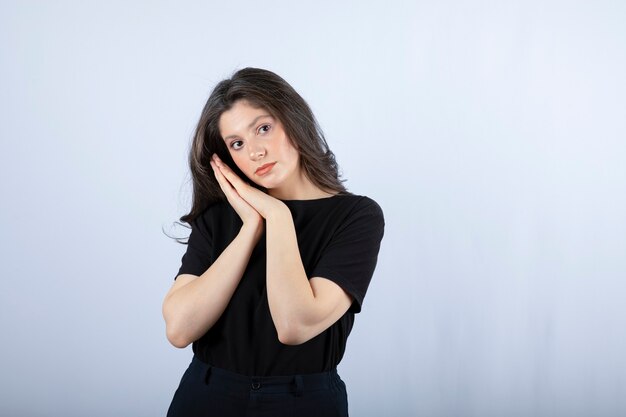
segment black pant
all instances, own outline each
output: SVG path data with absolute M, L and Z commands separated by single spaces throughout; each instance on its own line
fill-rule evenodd
M 189 366 L 183 375 L 168 410 L 167 417 L 212 417 L 253 417 L 257 416 L 278 417 L 348 417 L 348 408 L 346 387 L 335 369 L 329 372 L 288 376 L 256 377 L 248 377 L 206 364 L 194 356 Z

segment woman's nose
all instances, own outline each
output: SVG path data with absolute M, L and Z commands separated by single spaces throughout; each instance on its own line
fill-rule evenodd
M 265 149 L 259 145 L 255 145 L 250 147 L 250 158 L 253 160 L 257 160 L 265 156 Z

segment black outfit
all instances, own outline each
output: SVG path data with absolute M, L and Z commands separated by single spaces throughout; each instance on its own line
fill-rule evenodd
M 332 376 L 345 351 L 346 342 L 354 321 L 354 314 L 359 312 L 376 264 L 380 245 L 384 232 L 384 217 L 380 207 L 373 199 L 348 193 L 314 200 L 283 200 L 292 214 L 302 261 L 307 277 L 324 277 L 336 283 L 354 298 L 353 304 L 339 320 L 322 333 L 301 345 L 291 346 L 282 344 L 278 339 L 276 330 L 270 314 L 266 286 L 266 256 L 265 233 L 261 238 L 253 251 L 243 276 L 228 305 L 219 319 L 202 337 L 193 343 L 194 359 L 186 373 L 193 373 L 191 369 L 203 365 L 208 367 L 205 373 L 213 378 L 216 373 L 207 370 L 211 368 L 243 377 L 304 376 L 323 373 Z M 241 219 L 227 201 L 212 204 L 191 222 L 192 229 L 180 269 L 176 275 L 185 274 L 202 275 L 237 235 L 242 225 Z M 335 390 L 343 384 L 337 375 L 338 381 L 332 382 L 331 387 Z
M 188 368 L 185 372 L 168 411 L 167 417 L 348 417 L 348 404 L 345 384 L 335 370 L 321 373 L 300 375 L 264 377 L 248 377 L 208 365 L 194 356 Z

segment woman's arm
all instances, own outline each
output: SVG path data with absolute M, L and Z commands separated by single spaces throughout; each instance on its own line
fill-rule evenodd
M 251 254 L 260 236 L 259 227 L 251 226 L 244 224 L 236 237 L 226 248 L 212 265 L 199 277 L 189 274 L 181 274 L 176 280 L 164 299 L 162 310 L 166 325 L 166 334 L 169 341 L 176 347 L 183 348 L 199 338 L 210 329 L 219 318 L 228 304 L 243 275 Z
M 341 287 L 330 280 L 320 277 L 307 278 L 299 252 L 294 224 L 289 208 L 281 201 L 245 183 L 225 164 L 224 165 L 215 154 L 211 163 L 219 183 L 232 204 L 247 210 L 252 209 L 266 220 L 267 280 L 267 289 L 270 312 L 280 341 L 285 344 L 294 345 L 304 343 L 329 327 L 343 315 L 351 305 L 352 299 Z
M 181 275 L 176 281 L 182 280 L 180 284 L 176 282 L 166 296 L 163 305 L 163 313 L 166 323 L 166 331 L 167 337 L 174 346 L 183 347 L 196 340 L 209 330 L 219 318 L 225 309 L 238 285 L 249 261 L 250 256 L 263 231 L 263 219 L 259 213 L 242 199 L 219 172 L 215 164 L 210 162 L 227 200 L 240 217 L 243 225 L 239 233 L 213 264 L 199 277 L 188 274 Z
M 283 204 L 266 215 L 267 281 L 267 291 L 270 310 L 281 343 L 292 345 L 304 343 L 324 331 L 345 314 L 352 304 L 352 297 L 333 281 L 320 277 L 314 277 L 309 280 L 304 269 L 299 251 L 295 229 L 290 210 Z

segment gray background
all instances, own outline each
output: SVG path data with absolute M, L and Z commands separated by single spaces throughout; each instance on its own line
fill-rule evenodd
M 272 69 L 292 84 L 311 105 L 342 168 L 349 190 L 375 198 L 386 212 L 386 232 L 377 269 L 339 370 L 347 384 L 352 416 L 614 416 L 626 414 L 626 166 L 626 5 L 619 1 L 238 2 L 13 2 L 0 3 L 1 150 L 0 163 L 3 286 L 0 301 L 0 416 L 163 416 L 193 352 L 174 348 L 166 341 L 160 304 L 179 267 L 184 248 L 166 237 L 162 231 L 185 237 L 188 230 L 172 225 L 191 204 L 187 151 L 200 112 L 214 84 L 245 65 Z

